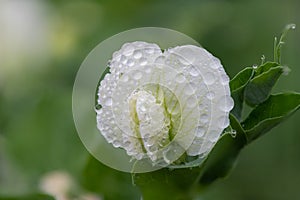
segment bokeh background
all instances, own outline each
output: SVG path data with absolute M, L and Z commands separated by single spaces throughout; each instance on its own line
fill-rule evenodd
M 264 54 L 267 60 L 273 60 L 273 37 L 279 35 L 283 27 L 289 23 L 295 23 L 300 26 L 300 0 L 251 0 L 216 0 L 212 1 L 182 0 L 137 0 L 129 1 L 107 0 L 44 1 L 36 0 L 0 0 L 0 197 L 6 195 L 20 195 L 39 192 L 55 193 L 60 200 L 75 199 L 140 199 L 137 188 L 132 186 L 130 175 L 112 170 L 92 158 L 82 144 L 76 132 L 72 116 L 72 89 L 76 73 L 85 57 L 98 43 L 111 36 L 127 29 L 149 26 L 170 28 L 181 32 L 190 36 L 215 55 L 220 58 L 231 78 L 244 67 L 261 63 L 260 57 Z M 204 193 L 203 200 L 267 200 L 300 199 L 300 119 L 300 111 L 287 121 L 243 150 L 235 169 L 227 179 L 218 181 Z M 283 49 L 282 61 L 292 69 L 290 74 L 281 78 L 273 92 L 289 90 L 300 92 L 300 30 L 296 29 L 289 34 Z

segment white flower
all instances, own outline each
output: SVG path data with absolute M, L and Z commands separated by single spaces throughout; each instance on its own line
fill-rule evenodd
M 125 148 L 127 154 L 138 160 L 149 159 L 154 164 L 169 164 L 179 159 L 182 155 L 203 157 L 208 154 L 220 136 L 222 132 L 229 124 L 229 113 L 233 106 L 233 101 L 230 96 L 229 79 L 219 60 L 204 49 L 193 45 L 178 46 L 162 52 L 158 45 L 144 42 L 125 43 L 120 50 L 114 53 L 109 63 L 110 73 L 106 74 L 98 89 L 98 103 L 101 107 L 97 112 L 97 124 L 98 128 L 107 141 L 115 147 Z

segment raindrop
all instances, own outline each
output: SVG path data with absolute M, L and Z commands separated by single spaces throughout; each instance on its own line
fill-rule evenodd
M 207 123 L 209 119 L 209 116 L 206 114 L 202 114 L 200 117 L 200 121 L 203 123 Z
M 137 80 L 141 79 L 143 74 L 141 73 L 143 72 L 137 71 L 133 74 L 133 78 L 136 80 Z
M 142 56 L 142 52 L 139 50 L 135 50 L 133 56 L 135 59 L 140 59 Z
M 212 100 L 215 96 L 215 92 L 211 91 L 207 93 L 206 96 L 209 100 Z
M 117 148 L 121 146 L 121 145 L 120 141 L 116 140 L 115 140 L 112 142 L 113 146 Z
M 147 64 L 147 59 L 145 58 L 140 58 L 139 61 L 141 66 L 143 66 Z
M 124 82 L 128 82 L 129 78 L 130 77 L 126 74 L 122 75 L 121 81 L 122 80 Z
M 112 104 L 112 99 L 111 98 L 107 98 L 105 102 L 106 107 L 107 106 L 111 106 Z
M 226 128 L 229 124 L 229 118 L 226 116 L 222 116 L 218 118 L 218 123 L 220 128 Z
M 295 24 L 291 24 L 291 29 L 296 29 L 296 25 Z
M 252 67 L 253 69 L 257 69 L 258 65 L 256 64 L 255 63 Z
M 120 61 L 122 64 L 126 64 L 127 62 L 127 58 L 123 55 L 122 54 Z
M 155 63 L 160 64 L 165 64 L 165 56 L 160 56 L 156 58 Z
M 191 97 L 187 100 L 187 106 L 191 108 L 195 107 L 197 104 L 197 100 L 195 98 Z
M 234 130 L 231 130 L 230 135 L 234 138 L 235 138 L 237 134 L 236 130 L 232 129 Z
M 190 95 L 194 94 L 194 92 L 193 88 L 188 85 L 184 88 L 184 91 L 186 95 Z
M 209 72 L 204 75 L 204 80 L 205 84 L 211 85 L 212 84 L 215 82 L 215 77 L 213 73 Z
M 134 66 L 134 60 L 132 59 L 128 59 L 127 64 L 127 65 L 131 67 Z
M 185 80 L 185 78 L 183 74 L 182 73 L 178 73 L 180 74 L 177 74 L 175 78 L 176 82 L 181 83 L 183 83 Z
M 154 53 L 154 49 L 152 48 L 147 48 L 146 47 L 145 52 L 149 54 L 153 54 Z
M 226 74 L 222 74 L 221 77 L 221 82 L 223 85 L 227 85 L 229 82 L 229 78 Z
M 150 72 L 151 74 L 151 67 L 147 67 L 145 70 L 145 72 L 149 74 Z
M 133 53 L 134 47 L 133 46 L 129 44 L 125 44 L 124 46 L 123 44 L 124 51 L 123 49 L 123 54 L 127 56 L 131 56 Z
M 196 130 L 196 136 L 198 137 L 202 137 L 203 136 L 205 132 L 205 128 L 202 126 L 198 126 Z
M 262 55 L 261 57 L 262 65 L 265 61 L 265 55 Z
M 231 110 L 234 106 L 234 102 L 232 98 L 229 96 L 225 96 L 227 95 L 223 96 L 223 98 L 221 98 L 219 102 L 219 106 L 221 110 L 227 112 Z
M 190 73 L 190 75 L 194 76 L 198 76 L 199 74 L 198 70 L 195 66 L 191 65 L 188 69 L 189 73 Z

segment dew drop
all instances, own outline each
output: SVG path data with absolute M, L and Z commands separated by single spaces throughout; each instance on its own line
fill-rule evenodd
M 127 56 L 131 56 L 133 54 L 134 48 L 133 46 L 129 44 L 125 44 L 124 46 L 123 44 L 124 51 L 123 49 L 123 54 Z
M 234 106 L 234 102 L 232 98 L 229 96 L 223 96 L 223 98 L 221 98 L 218 104 L 219 104 L 219 108 L 223 111 L 227 112 L 231 110 Z
M 218 121 L 218 124 L 220 128 L 226 128 L 229 124 L 229 118 L 226 116 L 223 116 L 219 117 L 217 121 Z
M 130 77 L 126 74 L 122 75 L 122 76 L 120 80 L 125 83 L 128 82 L 129 78 Z
M 206 130 L 205 129 L 203 126 L 198 126 L 196 130 L 196 136 L 198 137 L 202 137 L 204 134 Z
M 209 116 L 206 114 L 202 114 L 200 117 L 200 121 L 203 123 L 207 123 L 209 120 Z
M 165 64 L 165 56 L 160 56 L 156 58 L 155 63 L 160 64 Z
M 134 60 L 132 59 L 128 59 L 127 64 L 127 65 L 131 67 L 134 66 Z
M 230 131 L 230 135 L 234 138 L 235 138 L 237 134 L 236 129 L 235 131 L 234 129 Z
M 111 98 L 107 98 L 105 102 L 106 107 L 107 106 L 111 106 L 112 104 L 112 99 Z
M 295 24 L 291 24 L 291 29 L 294 29 L 292 30 L 296 29 L 296 25 Z
M 215 92 L 211 91 L 207 93 L 206 96 L 209 100 L 212 100 L 215 96 Z
M 188 98 L 187 102 L 187 106 L 191 108 L 195 107 L 197 104 L 197 100 L 193 97 L 189 97 L 191 98 Z
M 198 70 L 195 66 L 191 65 L 188 69 L 189 72 L 191 76 L 198 76 L 199 74 Z
M 147 64 L 147 59 L 145 58 L 140 58 L 139 61 L 141 66 L 143 66 Z
M 221 77 L 221 84 L 226 85 L 229 83 L 229 78 L 226 74 L 222 74 Z
M 139 50 L 135 50 L 133 56 L 135 59 L 140 59 L 142 56 L 142 52 Z
M 210 85 L 214 83 L 215 81 L 215 75 L 213 73 L 209 72 L 205 74 L 204 77 L 204 82 L 208 85 Z
M 125 65 L 127 64 L 127 58 L 126 57 L 122 55 L 124 57 L 122 58 L 121 59 L 121 63 Z
M 177 74 L 175 78 L 176 82 L 181 83 L 183 83 L 185 80 L 185 78 L 183 74 L 182 73 L 178 73 L 180 74 Z
M 261 58 L 262 63 L 266 62 L 265 61 L 265 55 L 262 55 Z
M 194 94 L 194 92 L 193 88 L 188 85 L 184 88 L 184 91 L 186 95 L 190 95 Z
M 149 54 L 153 54 L 154 53 L 154 49 L 152 48 L 147 48 L 146 47 L 145 52 Z
M 137 71 L 133 74 L 133 78 L 136 80 L 137 80 L 141 79 L 143 74 L 141 73 L 143 72 Z
M 253 69 L 257 69 L 258 65 L 256 64 L 255 63 L 252 67 Z
M 120 141 L 116 140 L 115 140 L 112 142 L 113 146 L 117 148 L 121 146 L 121 145 Z
M 152 69 L 151 71 L 151 67 L 147 67 L 145 70 L 145 72 L 149 74 L 150 72 L 151 74 Z

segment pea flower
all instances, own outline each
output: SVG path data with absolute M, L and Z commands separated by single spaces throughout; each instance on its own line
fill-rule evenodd
M 179 46 L 162 51 L 160 47 L 156 44 L 138 41 L 124 44 L 121 49 L 113 53 L 112 58 L 108 63 L 109 71 L 100 83 L 97 93 L 100 109 L 96 109 L 97 115 L 97 127 L 106 140 L 117 148 L 123 148 L 129 156 L 137 160 L 148 159 L 153 165 L 170 164 L 188 157 L 197 158 L 207 156 L 219 138 L 223 131 L 229 124 L 229 113 L 234 103 L 230 95 L 229 79 L 219 60 L 201 47 L 190 45 Z

